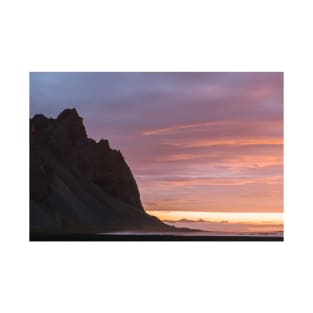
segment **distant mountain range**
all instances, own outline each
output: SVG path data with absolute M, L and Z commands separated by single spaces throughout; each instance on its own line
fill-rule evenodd
M 84 233 L 107 232 L 126 230 L 170 232 L 178 230 L 174 227 L 164 224 L 158 219 L 146 213 L 141 202 L 139 192 L 134 178 L 120 151 L 111 149 L 108 140 L 102 140 L 98 142 L 88 137 L 82 119 L 75 109 L 66 109 L 55 119 L 39 114 L 30 119 L 30 232 L 77 232 Z
M 204 222 L 208 223 L 211 222 L 203 219 L 193 220 L 182 218 L 184 219 L 174 220 L 164 220 L 164 222 L 173 223 L 193 223 Z M 222 223 L 227 223 L 227 221 L 222 221 Z

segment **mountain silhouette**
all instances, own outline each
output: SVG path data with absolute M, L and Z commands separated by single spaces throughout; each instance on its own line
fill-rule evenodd
M 165 232 L 176 231 L 176 228 L 165 224 L 155 217 L 148 215 L 144 210 L 136 182 L 129 167 L 125 161 L 120 151 L 111 149 L 108 140 L 102 139 L 98 142 L 88 137 L 82 120 L 75 108 L 65 110 L 55 119 L 39 114 L 30 119 L 30 231 L 64 232 L 70 232 L 93 233 L 130 230 L 141 231 L 160 231 Z

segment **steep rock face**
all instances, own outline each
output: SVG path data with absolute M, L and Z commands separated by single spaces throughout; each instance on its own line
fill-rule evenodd
M 86 132 L 82 119 L 75 109 L 66 109 L 55 119 L 49 119 L 41 115 L 35 115 L 31 121 L 31 131 L 32 143 L 56 157 L 56 159 L 65 164 L 75 175 L 86 178 L 97 185 L 104 191 L 121 200 L 129 204 L 134 205 L 137 209 L 143 210 L 137 186 L 134 178 L 130 170 L 121 153 L 118 151 L 111 149 L 107 140 L 101 140 L 97 143 L 93 140 L 88 138 Z
M 129 229 L 155 230 L 170 231 L 170 227 L 162 223 L 156 218 L 146 214 L 141 203 L 138 189 L 134 178 L 121 153 L 110 148 L 109 141 L 101 139 L 98 143 L 88 137 L 82 119 L 75 109 L 65 109 L 56 119 L 48 118 L 42 115 L 35 115 L 30 121 L 30 221 L 31 229 L 45 229 L 85 231 L 103 231 Z

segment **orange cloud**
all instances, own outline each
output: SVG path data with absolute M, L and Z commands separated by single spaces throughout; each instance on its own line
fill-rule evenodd
M 213 153 L 198 153 L 190 153 L 170 154 L 167 156 L 159 159 L 160 162 L 161 160 L 168 161 L 182 161 L 202 159 L 204 161 L 206 158 L 212 162 L 212 158 L 218 158 L 214 162 L 215 165 L 220 166 L 226 166 L 233 169 L 240 168 L 257 167 L 261 168 L 276 165 L 283 165 L 283 155 L 239 155 L 222 159 L 218 160 L 219 154 Z
M 188 129 L 188 130 L 192 129 L 196 129 L 206 127 L 223 126 L 227 125 L 232 124 L 235 122 L 223 121 L 209 121 L 207 122 L 186 124 L 163 128 L 156 128 L 158 129 L 144 131 L 142 134 L 146 136 L 159 135 L 167 135 L 171 133 L 175 133 L 182 130 Z
M 203 140 L 186 143 L 171 143 L 172 145 L 190 148 L 200 147 L 204 147 L 220 145 L 238 145 L 236 146 L 245 145 L 283 145 L 283 139 L 279 137 L 275 138 L 254 138 L 238 139 L 234 139 L 212 140 Z
M 255 131 L 260 129 L 264 132 L 264 123 L 260 122 L 254 122 L 237 120 L 219 120 L 215 121 L 209 121 L 205 122 L 184 124 L 167 127 L 159 128 L 152 129 L 143 131 L 140 133 L 144 136 L 162 136 L 183 133 L 187 130 L 189 132 L 199 132 L 205 130 L 211 130 L 215 129 L 223 131 L 228 129 L 233 130 L 239 129 L 243 127 L 247 129 L 250 129 Z M 281 121 L 267 121 L 267 128 L 273 130 L 281 130 Z
M 182 177 L 179 179 L 160 179 L 156 180 L 151 177 L 149 185 L 160 188 L 167 188 L 167 189 L 180 187 L 197 186 L 237 186 L 260 183 L 263 184 L 280 185 L 284 182 L 282 176 L 274 176 L 272 177 L 265 177 L 243 178 L 196 178 Z

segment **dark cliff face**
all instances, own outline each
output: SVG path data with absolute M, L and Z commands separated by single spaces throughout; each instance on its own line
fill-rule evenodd
M 42 115 L 35 115 L 31 122 L 31 131 L 32 143 L 44 151 L 52 155 L 59 161 L 65 164 L 74 174 L 98 185 L 102 190 L 119 199 L 129 204 L 133 205 L 138 209 L 143 210 L 135 180 L 129 168 L 120 152 L 110 148 L 108 141 L 103 139 L 98 143 L 91 139 L 88 139 L 82 118 L 77 113 L 75 109 L 67 109 L 60 114 L 56 119 L 48 119 Z
M 97 143 L 88 137 L 82 119 L 74 109 L 66 109 L 55 119 L 48 118 L 42 115 L 35 115 L 30 121 L 30 227 L 36 229 L 49 229 L 89 231 L 100 231 L 130 229 L 157 229 L 168 230 L 168 226 L 162 223 L 157 219 L 146 214 L 141 203 L 138 189 L 131 171 L 120 152 L 111 149 L 108 140 L 101 140 Z

